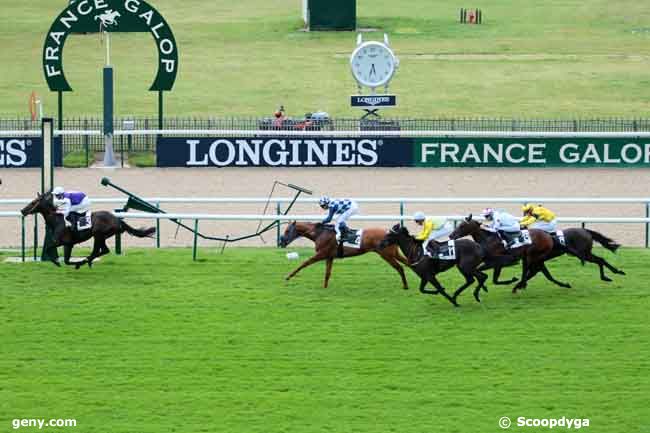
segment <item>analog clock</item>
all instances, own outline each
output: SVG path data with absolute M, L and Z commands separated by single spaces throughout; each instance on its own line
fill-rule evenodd
M 368 41 L 358 45 L 351 55 L 350 62 L 352 73 L 359 85 L 374 88 L 387 85 L 394 75 L 398 62 L 393 52 L 386 43 L 375 41 Z

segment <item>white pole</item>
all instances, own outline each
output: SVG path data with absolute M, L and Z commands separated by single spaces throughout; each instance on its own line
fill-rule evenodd
M 106 40 L 106 66 L 110 66 L 110 33 L 106 31 L 104 31 L 105 36 Z

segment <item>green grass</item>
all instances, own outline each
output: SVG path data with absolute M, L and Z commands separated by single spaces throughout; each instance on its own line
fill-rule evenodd
M 454 116 L 557 117 L 561 118 L 614 116 L 647 117 L 650 92 L 648 69 L 650 61 L 650 10 L 644 2 L 625 0 L 614 2 L 603 0 L 556 0 L 540 1 L 486 0 L 481 5 L 486 23 L 479 26 L 457 24 L 459 2 L 452 1 L 411 0 L 407 3 L 385 0 L 359 0 L 357 4 L 358 26 L 380 30 L 366 34 L 366 39 L 378 39 L 386 31 L 403 64 L 391 88 L 399 97 L 399 105 L 390 115 L 423 117 Z M 179 45 L 181 63 L 176 87 L 165 99 L 167 115 L 266 116 L 283 103 L 291 116 L 299 116 L 308 111 L 324 110 L 335 116 L 358 116 L 359 111 L 349 108 L 348 95 L 357 92 L 348 67 L 348 57 L 354 46 L 354 32 L 301 32 L 301 2 L 294 0 L 225 2 L 157 0 L 153 2 L 171 25 Z M 6 59 L 0 79 L 0 115 L 27 115 L 27 99 L 32 89 L 44 96 L 47 115 L 56 113 L 56 97 L 47 91 L 41 71 L 41 52 L 45 33 L 66 2 L 20 2 L 0 0 L 0 6 L 9 18 L 0 25 L 0 39 Z M 147 91 L 155 73 L 156 54 L 149 34 L 118 34 L 113 37 L 112 57 L 116 70 L 116 115 L 157 115 L 157 94 Z M 66 74 L 75 91 L 64 97 L 67 116 L 101 114 L 101 72 L 104 52 L 96 35 L 73 36 L 65 46 Z
M 88 163 L 86 153 L 83 151 L 73 151 L 75 152 L 70 152 L 65 155 L 63 161 L 63 166 L 67 168 L 84 168 L 88 166 Z M 94 157 L 91 153 L 90 158 Z
M 282 250 L 229 248 L 223 256 L 208 248 L 199 251 L 199 262 L 191 262 L 191 250 L 127 249 L 124 257 L 107 256 L 91 270 L 58 269 L 48 264 L 0 265 L 0 426 L 9 431 L 11 418 L 77 418 L 77 430 L 85 432 L 335 432 L 497 432 L 500 416 L 590 418 L 590 432 L 647 432 L 650 421 L 647 400 L 650 390 L 649 293 L 649 251 L 625 248 L 618 256 L 598 251 L 629 274 L 608 284 L 599 281 L 596 266 L 581 267 L 575 259 L 563 258 L 552 263 L 551 270 L 558 278 L 572 282 L 574 289 L 560 289 L 537 277 L 522 294 L 512 295 L 507 288 L 491 287 L 479 306 L 468 291 L 460 299 L 462 307 L 456 310 L 441 298 L 418 294 L 414 276 L 409 273 L 412 291 L 401 290 L 397 273 L 371 255 L 335 263 L 330 289 L 322 289 L 323 264 L 312 266 L 287 284 L 282 277 L 298 263 L 287 261 Z M 461 284 L 456 270 L 441 276 L 448 288 Z
M 155 153 L 151 152 L 133 152 L 128 155 L 128 159 L 130 166 L 139 167 L 156 167 L 156 158 Z

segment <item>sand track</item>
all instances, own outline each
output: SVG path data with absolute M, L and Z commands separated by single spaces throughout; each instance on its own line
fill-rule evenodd
M 142 196 L 189 197 L 266 197 L 274 180 L 293 183 L 313 189 L 316 194 L 326 193 L 332 196 L 373 197 L 517 197 L 521 196 L 590 197 L 649 197 L 650 171 L 639 169 L 441 169 L 419 168 L 287 168 L 168 169 L 156 168 L 152 169 L 64 169 L 56 171 L 56 183 L 71 189 L 82 189 L 92 197 L 120 197 L 119 192 L 100 186 L 100 179 L 106 175 L 115 183 Z M 40 181 L 40 171 L 32 169 L 9 170 L 4 168 L 0 173 L 3 183 L 0 187 L 0 198 L 28 198 L 34 196 Z M 645 215 L 644 205 L 549 204 L 560 216 L 616 216 L 641 217 Z M 627 245 L 641 246 L 644 240 L 645 226 L 638 224 L 598 224 L 588 227 L 601 231 Z M 166 211 L 202 213 L 261 213 L 264 204 L 202 205 L 179 205 L 166 205 Z M 406 204 L 406 213 L 422 210 L 430 214 L 463 214 L 478 211 L 494 203 L 478 203 L 474 205 L 455 205 L 451 204 L 419 206 Z M 200 229 L 212 235 L 239 234 L 254 232 L 258 222 L 203 222 Z M 20 225 L 17 219 L 3 219 L 0 234 L 0 247 L 16 247 L 20 241 Z M 162 246 L 186 246 L 191 244 L 191 236 L 183 231 L 174 239 L 175 226 L 163 221 L 161 231 Z M 367 214 L 398 214 L 400 208 L 395 204 L 363 204 L 361 212 Z M 295 208 L 296 214 L 319 213 L 318 207 L 300 203 Z M 153 245 L 153 241 L 126 237 L 125 246 Z M 27 224 L 28 246 L 33 236 L 31 218 Z M 269 245 L 274 245 L 276 233 L 269 233 L 265 238 Z M 258 238 L 240 245 L 265 245 Z M 497 205 L 518 213 L 518 205 Z M 133 225 L 152 225 L 153 221 L 132 221 Z M 389 223 L 364 223 L 359 226 L 385 225 Z M 0 206 L 0 210 L 19 210 L 15 207 Z M 205 247 L 215 243 L 204 242 Z M 290 195 L 281 191 L 279 195 Z

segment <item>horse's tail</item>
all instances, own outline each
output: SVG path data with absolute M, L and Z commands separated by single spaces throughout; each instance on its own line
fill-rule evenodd
M 141 238 L 149 237 L 153 237 L 156 231 L 155 227 L 144 228 L 140 229 L 136 229 L 130 226 L 124 221 L 122 220 L 120 224 L 121 229 L 131 235 Z
M 596 241 L 604 247 L 609 250 L 615 253 L 621 245 L 609 238 L 593 230 L 585 229 L 592 237 Z

